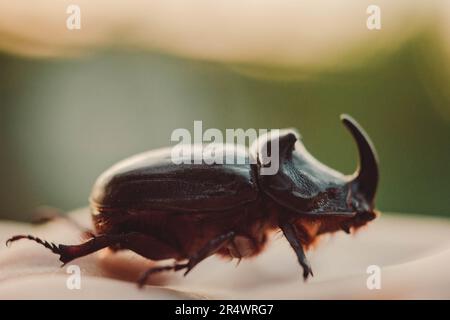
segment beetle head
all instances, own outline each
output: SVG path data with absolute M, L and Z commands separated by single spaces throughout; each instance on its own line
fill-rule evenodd
M 351 175 L 344 175 L 322 164 L 309 153 L 299 139 L 299 134 L 293 129 L 280 130 L 278 134 L 268 134 L 261 137 L 252 145 L 252 153 L 258 160 L 259 173 L 258 178 L 261 189 L 272 199 L 290 212 L 293 217 L 303 216 L 308 217 L 318 217 L 328 215 L 344 218 L 346 225 L 357 227 L 362 225 L 376 217 L 374 210 L 374 199 L 378 181 L 378 162 L 374 147 L 367 135 L 354 119 L 344 114 L 341 119 L 357 143 L 360 159 L 358 171 Z M 277 173 L 273 175 L 261 175 L 261 168 L 267 165 L 266 151 L 271 149 L 278 142 L 279 162 L 279 168 Z

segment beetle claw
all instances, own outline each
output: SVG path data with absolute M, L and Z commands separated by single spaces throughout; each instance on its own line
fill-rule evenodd
M 184 277 L 191 271 L 198 262 L 193 263 L 192 258 L 191 261 L 190 259 L 186 265 L 186 270 L 183 274 Z
M 311 267 L 308 266 L 306 269 L 304 266 L 303 277 L 304 281 L 306 282 L 309 276 L 313 277 L 314 275 L 312 270 Z
M 346 225 L 342 225 L 341 228 L 345 233 L 349 234 L 351 233 L 350 231 L 350 227 Z
M 305 282 L 306 282 L 309 276 L 313 277 L 314 275 L 311 267 L 308 260 L 307 261 L 306 258 L 301 263 L 301 265 L 303 269 L 303 278 Z
M 188 275 L 187 274 L 193 269 L 191 268 L 187 268 L 187 269 L 184 273 L 183 275 L 184 277 Z

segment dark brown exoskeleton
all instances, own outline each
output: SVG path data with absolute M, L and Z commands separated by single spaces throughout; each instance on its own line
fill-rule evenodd
M 313 273 L 303 251 L 320 235 L 341 230 L 348 233 L 374 219 L 377 215 L 374 209 L 374 199 L 378 181 L 378 163 L 374 148 L 368 137 L 357 123 L 351 117 L 343 115 L 341 119 L 355 139 L 359 150 L 360 162 L 358 171 L 350 176 L 343 175 L 323 165 L 310 155 L 299 140 L 298 134 L 292 130 L 281 130 L 279 136 L 262 136 L 251 146 L 251 152 L 233 145 L 224 145 L 226 150 L 238 151 L 237 156 L 245 164 L 207 164 L 208 162 L 175 164 L 172 157 L 171 147 L 134 156 L 115 165 L 100 176 L 94 186 L 90 199 L 95 235 L 84 243 L 76 245 L 56 245 L 28 235 L 18 235 L 9 239 L 8 243 L 25 238 L 36 241 L 60 256 L 60 260 L 65 263 L 107 247 L 117 249 L 129 249 L 151 260 L 175 259 L 175 264 L 151 268 L 139 279 L 142 285 L 150 273 L 166 270 L 185 270 L 185 275 L 201 261 L 211 255 L 217 254 L 239 259 L 256 255 L 263 249 L 268 233 L 273 230 L 281 229 L 296 254 L 305 279 Z M 261 171 L 266 162 L 261 153 L 273 143 L 278 138 L 279 146 L 279 169 L 275 175 L 262 175 Z M 193 158 L 204 156 L 193 148 Z

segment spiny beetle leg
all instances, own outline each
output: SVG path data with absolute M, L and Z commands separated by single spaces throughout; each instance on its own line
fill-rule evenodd
M 304 252 L 303 247 L 301 243 L 297 238 L 295 230 L 295 226 L 288 222 L 284 222 L 279 225 L 291 246 L 294 250 L 297 256 L 299 262 L 303 269 L 303 277 L 306 282 L 309 275 L 313 276 L 313 274 L 309 261 L 308 261 Z
M 58 245 L 55 244 L 30 235 L 17 235 L 10 238 L 6 241 L 6 246 L 8 246 L 9 247 L 11 243 L 22 239 L 26 239 L 34 241 L 42 245 L 53 252 L 54 253 L 60 255 L 61 253 Z
M 7 240 L 6 244 L 8 247 L 11 243 L 21 239 L 26 239 L 34 241 L 42 245 L 61 257 L 59 259 L 64 265 L 77 258 L 82 257 L 102 249 L 109 246 L 119 243 L 131 235 L 129 234 L 120 234 L 116 235 L 112 234 L 113 235 L 102 235 L 94 237 L 87 241 L 81 244 L 77 245 L 63 245 L 61 244 L 57 245 L 55 244 L 30 235 L 17 235 Z

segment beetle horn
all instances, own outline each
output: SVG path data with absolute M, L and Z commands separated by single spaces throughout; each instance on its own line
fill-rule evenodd
M 366 133 L 356 121 L 348 115 L 341 115 L 341 120 L 348 130 L 349 130 L 356 142 L 358 147 L 360 161 L 358 170 L 354 175 L 355 178 L 352 180 L 352 184 L 355 183 L 357 189 L 365 196 L 368 201 L 372 202 L 375 195 L 379 179 L 378 158 L 374 147 L 370 139 Z

